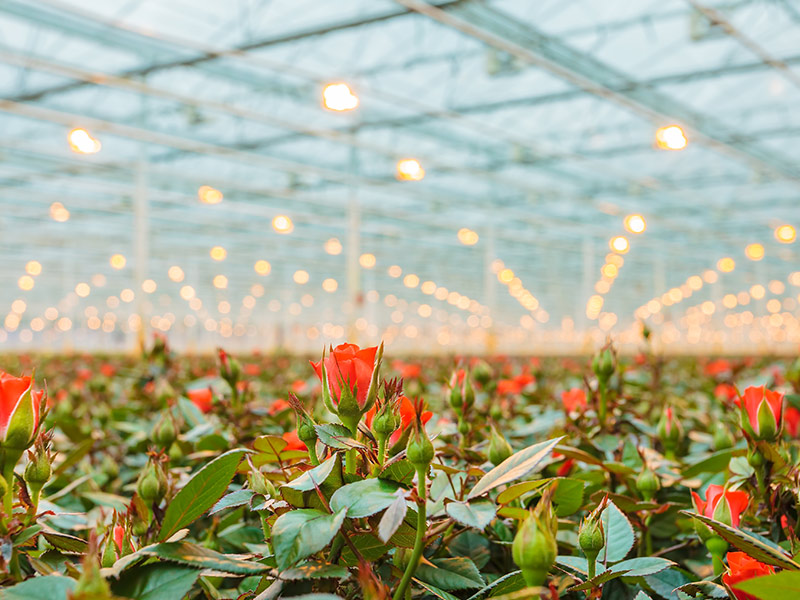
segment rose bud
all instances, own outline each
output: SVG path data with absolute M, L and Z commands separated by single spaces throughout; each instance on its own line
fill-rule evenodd
M 451 407 L 457 415 L 461 414 L 463 406 L 463 400 L 461 387 L 459 385 L 459 373 L 457 370 L 452 373 L 449 384 L 449 389 L 448 400 Z
M 595 355 L 592 362 L 592 369 L 599 381 L 606 383 L 609 381 L 615 370 L 615 360 L 613 352 L 608 346 L 596 354 Z
M 595 571 L 596 559 L 599 553 L 605 545 L 605 537 L 602 519 L 602 514 L 607 504 L 607 497 L 601 501 L 600 505 L 588 515 L 580 524 L 578 535 L 578 542 L 587 559 L 588 565 L 588 572 L 589 578 L 594 577 Z
M 656 493 L 661 487 L 659 478 L 654 471 L 645 464 L 644 467 L 636 480 L 636 484 L 637 490 L 641 493 L 642 497 L 645 501 L 649 501 L 653 499 Z
M 741 398 L 736 401 L 740 408 L 741 427 L 753 440 L 776 441 L 781 433 L 783 422 L 783 404 L 784 394 L 769 390 L 764 386 L 747 388 Z
M 406 456 L 409 462 L 415 467 L 418 472 L 426 472 L 434 457 L 435 453 L 433 445 L 426 433 L 424 424 L 422 420 L 424 401 L 420 399 L 415 402 L 416 417 L 414 423 L 414 427 L 410 434 L 406 450 Z
M 50 479 L 51 473 L 51 465 L 53 457 L 49 453 L 51 434 L 43 433 L 39 435 L 34 444 L 33 450 L 28 451 L 29 462 L 27 464 L 24 471 L 24 479 L 27 485 L 30 495 L 31 502 L 35 511 L 38 507 L 39 495 L 45 483 Z
M 509 443 L 496 428 L 493 424 L 491 428 L 490 440 L 488 454 L 489 461 L 496 466 L 504 461 L 513 454 L 513 450 Z
M 137 483 L 137 494 L 149 505 L 158 504 L 167 492 L 167 479 L 162 467 L 154 462 L 152 457 L 148 462 L 145 468 L 140 474 Z
M 758 600 L 758 597 L 752 595 L 742 591 L 734 589 L 735 584 L 754 578 L 772 574 L 775 572 L 774 567 L 760 562 L 743 552 L 729 552 L 726 556 L 728 563 L 728 571 L 722 575 L 722 581 L 729 590 L 733 598 L 737 600 Z
M 467 372 L 464 377 L 462 393 L 463 406 L 465 411 L 473 406 L 475 401 L 475 394 L 474 389 L 471 383 L 470 376 L 469 372 Z
M 164 449 L 169 449 L 173 442 L 177 439 L 178 433 L 176 425 L 172 417 L 164 414 L 154 428 L 152 436 L 155 443 L 160 447 Z
M 44 392 L 40 390 L 33 390 L 33 382 L 31 376 L 15 377 L 0 370 L 0 446 L 6 453 L 6 461 L 12 458 L 15 465 L 24 450 L 32 445 L 39 425 L 40 413 Z
M 512 546 L 512 558 L 521 571 L 528 587 L 542 586 L 545 582 L 549 571 L 555 563 L 557 552 L 557 545 L 550 520 L 554 521 L 551 508 L 548 504 L 540 513 L 537 506 L 537 511 L 531 510 L 528 517 L 522 523 L 514 539 Z M 546 502 L 544 498 L 539 502 Z
M 748 494 L 743 491 L 728 490 L 719 485 L 712 484 L 707 487 L 706 494 L 707 501 L 703 501 L 696 492 L 692 492 L 693 503 L 697 512 L 707 517 L 712 518 L 734 528 L 739 526 L 740 516 L 748 506 L 750 499 Z
M 659 421 L 657 430 L 659 438 L 664 446 L 666 458 L 674 459 L 683 434 L 681 425 L 675 418 L 673 408 L 668 406 L 665 409 Z
M 727 426 L 720 421 L 716 421 L 713 428 L 712 448 L 716 451 L 734 447 L 735 442 L 733 436 Z
M 485 388 L 491 380 L 492 376 L 492 370 L 487 361 L 481 360 L 473 367 L 472 372 L 473 376 L 476 382 L 480 384 L 481 388 Z
M 380 370 L 383 354 L 383 343 L 378 347 L 361 349 L 356 344 L 343 344 L 331 349 L 328 357 L 324 352 L 321 360 L 311 364 L 322 385 L 322 398 L 329 411 L 338 415 L 341 422 L 355 435 L 361 418 L 374 404 L 377 397 Z
M 312 417 L 305 408 L 302 403 L 293 393 L 289 392 L 288 397 L 289 403 L 294 410 L 296 415 L 297 425 L 297 437 L 305 446 L 309 453 L 310 462 L 315 465 L 319 464 L 316 449 L 317 434 L 314 421 Z

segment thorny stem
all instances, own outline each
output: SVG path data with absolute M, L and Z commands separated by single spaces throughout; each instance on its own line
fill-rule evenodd
M 417 526 L 415 542 L 413 551 L 402 578 L 393 596 L 393 600 L 401 600 L 404 596 L 421 558 L 423 553 L 424 547 L 425 535 L 427 527 L 426 510 L 427 499 L 426 494 L 426 475 L 427 467 L 419 467 L 417 471 L 418 484 L 417 489 L 419 499 L 418 504 Z

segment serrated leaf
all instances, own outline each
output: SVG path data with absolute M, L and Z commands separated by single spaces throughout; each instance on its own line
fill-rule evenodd
M 633 528 L 627 518 L 611 500 L 601 515 L 606 542 L 597 558 L 597 562 L 601 564 L 617 562 L 624 559 L 633 546 L 635 539 Z
M 638 557 L 618 562 L 609 569 L 615 572 L 622 571 L 627 571 L 625 577 L 641 577 L 655 574 L 667 569 L 675 565 L 674 561 L 658 557 Z
M 310 561 L 300 565 L 286 570 L 280 573 L 279 577 L 284 580 L 325 579 L 347 579 L 350 575 L 349 571 L 343 566 Z
M 652 597 L 642 591 L 639 591 L 633 600 L 652 600 Z
M 0 600 L 66 600 L 68 592 L 73 590 L 77 582 L 69 577 L 58 575 L 49 575 L 47 576 L 35 577 L 21 583 L 0 590 Z
M 350 540 L 362 557 L 369 562 L 375 561 L 389 551 L 390 546 L 382 542 L 376 535 L 369 533 L 364 533 L 351 536 Z M 343 550 L 340 563 L 349 566 L 354 566 L 359 562 L 348 545 Z
M 202 569 L 210 569 L 221 572 L 245 575 L 257 575 L 269 569 L 267 565 L 249 561 L 231 554 L 223 554 L 193 543 L 181 541 L 160 543 L 141 549 L 138 553 L 147 556 L 154 556 L 167 561 Z
M 489 594 L 491 598 L 495 595 L 504 594 L 514 592 L 523 589 L 526 585 L 520 569 L 506 574 L 497 579 L 468 598 L 468 600 L 479 600 Z
M 447 591 L 481 588 L 486 584 L 477 568 L 471 560 L 465 557 L 455 557 L 457 558 L 434 559 L 431 564 L 420 564 L 415 572 L 417 578 L 425 582 Z
M 684 584 L 676 588 L 677 591 L 680 591 L 692 598 L 698 597 L 716 599 L 728 599 L 729 595 L 724 587 L 711 581 L 698 581 Z
M 395 493 L 399 486 L 397 482 L 375 478 L 355 482 L 339 488 L 332 496 L 330 502 L 331 510 L 337 512 L 346 508 L 348 518 L 354 518 L 366 517 L 377 513 L 389 507 L 396 499 Z
M 69 554 L 81 554 L 85 553 L 88 546 L 87 542 L 80 538 L 54 531 L 46 531 L 41 534 L 49 543 L 62 552 Z
M 552 451 L 564 436 L 536 444 L 515 453 L 483 476 L 467 496 L 467 500 L 480 496 L 501 485 L 507 484 L 526 476 L 535 470 L 540 464 Z
M 627 571 L 620 571 L 606 570 L 593 578 L 567 588 L 570 592 L 587 590 L 595 588 L 602 584 L 625 575 Z
M 345 426 L 335 423 L 316 425 L 315 427 L 319 440 L 327 446 L 336 449 L 364 448 L 365 446 L 353 439 L 350 432 Z
M 387 479 L 395 481 L 405 485 L 410 485 L 413 481 L 416 471 L 413 465 L 406 459 L 401 459 L 395 461 L 383 468 L 379 474 L 380 479 Z
M 681 511 L 681 513 L 689 516 L 707 525 L 728 542 L 758 561 L 792 571 L 800 570 L 800 565 L 791 558 L 752 536 L 742 531 L 710 518 L 688 511 Z
M 343 509 L 331 514 L 312 509 L 300 509 L 290 511 L 283 514 L 273 524 L 271 534 L 278 569 L 282 571 L 293 565 L 299 560 L 309 556 L 321 550 L 327 546 L 338 532 L 345 518 L 347 510 Z
M 800 599 L 800 572 L 794 571 L 783 571 L 778 573 L 754 578 L 734 584 L 733 588 L 743 591 L 762 600 L 772 600 L 779 597 L 788 598 L 794 597 Z
M 209 511 L 209 515 L 212 515 L 227 509 L 240 507 L 248 504 L 254 495 L 254 491 L 247 489 L 240 489 L 223 496 Z
M 434 596 L 443 600 L 460 600 L 455 596 L 446 591 L 440 589 L 417 578 L 413 578 L 413 581 L 418 585 L 426 590 Z
M 735 456 L 742 456 L 747 453 L 745 449 L 740 449 L 728 448 L 716 452 L 692 464 L 682 471 L 682 479 L 689 479 L 703 473 L 716 473 L 724 471 L 727 467 L 731 459 Z
M 388 543 L 403 522 L 407 513 L 408 508 L 404 490 L 399 488 L 393 494 L 397 497 L 387 509 L 381 519 L 378 526 L 378 536 L 384 543 Z
M 478 529 L 482 530 L 493 520 L 496 515 L 496 507 L 494 503 L 490 501 L 474 501 L 472 502 L 451 502 L 446 505 L 446 513 L 452 518 L 462 524 Z
M 588 575 L 588 563 L 586 558 L 580 556 L 560 555 L 556 557 L 557 564 L 563 566 L 584 576 L 584 577 Z
M 333 455 L 322 463 L 282 486 L 301 491 L 310 491 L 321 486 L 332 472 L 337 463 L 338 459 L 338 455 Z
M 234 475 L 240 462 L 247 451 L 243 449 L 235 449 L 221 455 L 197 471 L 187 483 L 168 504 L 161 527 L 160 539 L 166 539 L 201 516 L 215 504 L 223 495 Z
M 190 590 L 201 573 L 196 568 L 166 563 L 152 563 L 124 571 L 118 581 L 112 581 L 112 592 L 118 596 L 140 600 L 173 600 L 184 597 Z

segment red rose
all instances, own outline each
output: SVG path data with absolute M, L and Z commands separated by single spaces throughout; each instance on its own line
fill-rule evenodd
M 728 571 L 722 575 L 723 582 L 731 591 L 737 600 L 758 600 L 758 598 L 745 592 L 733 588 L 734 585 L 743 581 L 762 576 L 775 573 L 774 567 L 760 562 L 752 558 L 743 552 L 727 552 Z
M 735 401 L 742 411 L 741 424 L 746 433 L 756 440 L 774 441 L 779 434 L 783 423 L 783 401 L 784 397 L 782 393 L 769 390 L 764 386 L 747 388 L 741 398 Z
M 713 377 L 732 370 L 732 367 L 730 362 L 724 359 L 717 359 L 706 364 L 705 369 L 705 374 Z
M 251 363 L 247 363 L 249 364 L 244 365 L 244 371 L 246 375 L 251 376 L 259 376 L 261 373 L 261 367 L 257 364 Z
M 211 388 L 202 388 L 200 389 L 195 389 L 187 390 L 186 395 L 195 406 L 203 413 L 207 413 L 212 409 L 213 401 L 213 394 Z
M 374 347 L 362 349 L 354 344 L 345 343 L 331 350 L 330 354 L 324 358 L 324 362 L 331 398 L 334 404 L 338 404 L 342 391 L 342 386 L 345 385 L 355 394 L 357 402 L 360 407 L 365 406 L 375 364 L 375 358 L 378 348 Z M 321 382 L 322 380 L 322 360 L 310 363 Z
M 273 416 L 292 407 L 287 400 L 281 399 L 275 399 L 268 409 L 268 413 Z
M 297 450 L 307 451 L 306 445 L 300 440 L 296 431 L 287 432 L 282 434 L 282 438 L 289 444 L 284 448 L 284 451 L 288 451 Z
M 578 411 L 578 412 L 582 411 L 587 407 L 587 403 L 585 391 L 583 388 L 573 388 L 569 390 L 563 391 L 561 396 L 564 409 L 568 412 Z
M 693 501 L 697 512 L 705 516 L 735 527 L 739 527 L 740 516 L 747 506 L 750 499 L 747 492 L 726 490 L 721 485 L 709 485 L 706 491 L 707 500 L 703 501 L 697 493 L 692 492 Z
M 39 423 L 41 401 L 43 396 L 43 390 L 33 390 L 33 383 L 30 376 L 15 377 L 7 373 L 0 371 L 0 443 L 5 448 L 22 451 L 30 446 L 35 436 Z
M 797 438 L 800 431 L 800 410 L 792 406 L 786 408 L 784 415 L 784 421 L 786 428 L 786 430 L 792 438 Z

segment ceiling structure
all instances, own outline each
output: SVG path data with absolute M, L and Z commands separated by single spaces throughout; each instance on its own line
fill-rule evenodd
M 5 347 L 129 349 L 143 332 L 162 331 L 179 347 L 286 348 L 314 352 L 323 343 L 388 340 L 399 350 L 441 351 L 574 352 L 613 336 L 631 349 L 640 343 L 641 322 L 648 323 L 660 345 L 683 352 L 796 349 L 799 340 L 800 262 L 792 228 L 800 225 L 800 10 L 789 0 L 548 1 L 489 0 L 240 0 L 233 2 L 170 0 L 6 0 L 0 4 L 0 182 L 0 339 Z M 352 111 L 326 110 L 322 100 L 326 84 L 346 82 L 360 102 Z M 680 152 L 657 147 L 656 131 L 677 124 L 689 140 Z M 67 134 L 80 127 L 102 145 L 97 153 L 72 151 Z M 397 162 L 413 157 L 426 172 L 421 181 L 398 180 Z M 623 220 L 632 213 L 644 216 L 645 232 L 627 232 Z M 204 185 L 223 194 L 221 203 L 202 203 Z M 614 236 L 626 236 L 624 254 L 609 247 Z

